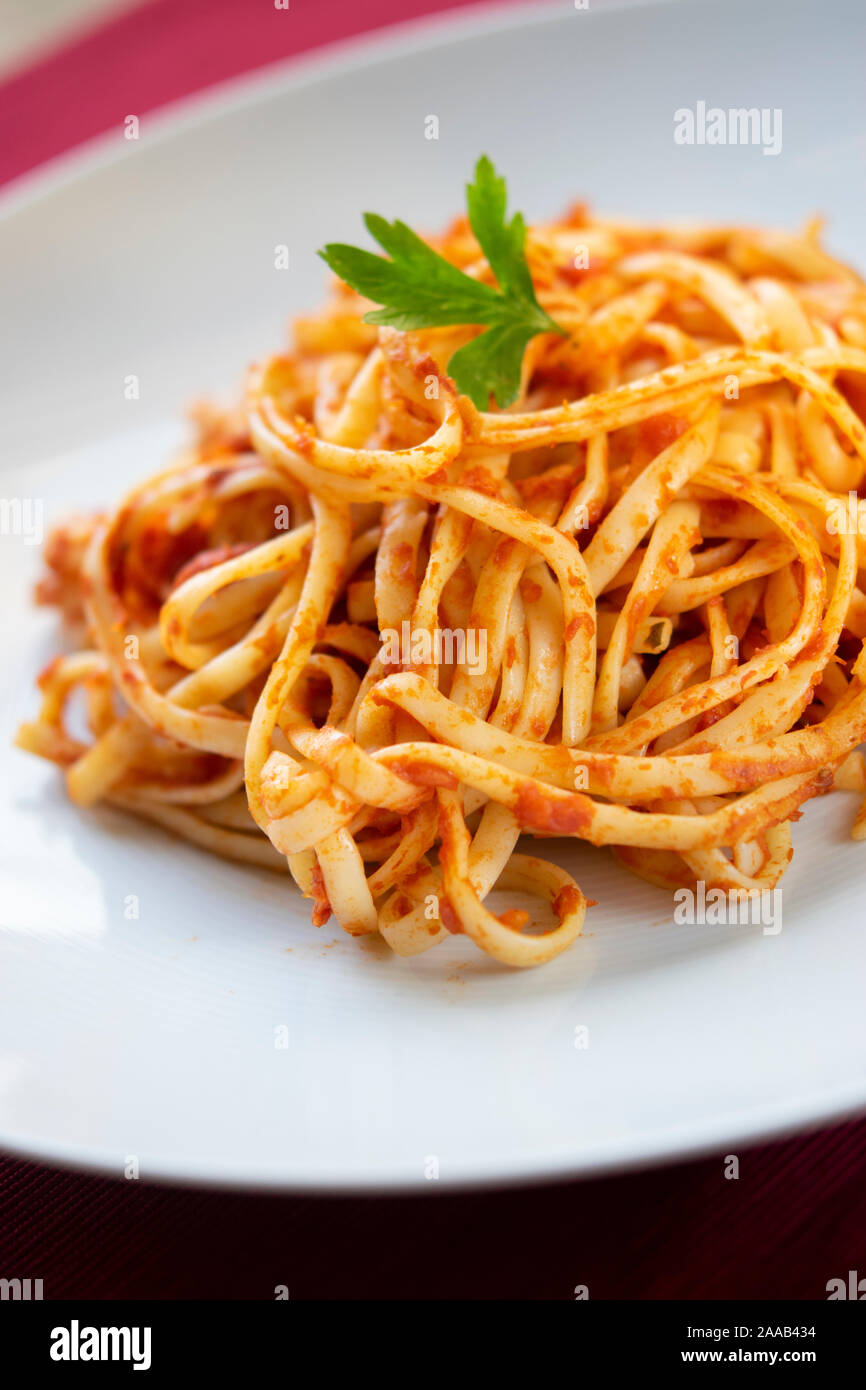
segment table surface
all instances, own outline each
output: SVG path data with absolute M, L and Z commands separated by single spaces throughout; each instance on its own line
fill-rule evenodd
M 825 1299 L 827 1281 L 863 1267 L 866 1223 L 866 1123 L 853 1123 L 740 1152 L 736 1180 L 724 1155 L 630 1175 L 496 1192 L 459 1194 L 432 1190 L 419 1197 L 344 1197 L 272 1196 L 167 1187 L 81 1175 L 0 1158 L 0 1275 L 43 1280 L 44 1298 L 271 1299 L 280 1284 L 296 1299 L 573 1299 L 576 1286 L 586 1286 L 590 1299 Z
M 572 1299 L 576 1285 L 586 1285 L 590 1298 L 663 1299 L 825 1299 L 827 1281 L 866 1263 L 866 1121 L 854 1122 L 738 1152 L 739 1177 L 723 1156 L 593 1181 L 461 1194 L 432 1190 L 418 1197 L 314 1197 L 259 1195 L 118 1181 L 0 1157 L 0 1277 L 42 1278 L 45 1298 L 268 1299 L 281 1284 L 296 1298 L 377 1299 L 513 1298 Z M 463 6 L 459 0 L 292 0 L 289 11 L 241 0 L 155 0 L 131 7 L 126 0 L 93 27 L 70 37 L 62 5 L 51 6 L 60 27 L 50 34 L 27 29 L 27 64 L 10 69 L 10 54 L 0 52 L 0 185 L 117 124 L 131 110 L 141 113 L 253 68 L 394 22 Z M 1 0 L 0 18 L 12 34 L 11 0 Z

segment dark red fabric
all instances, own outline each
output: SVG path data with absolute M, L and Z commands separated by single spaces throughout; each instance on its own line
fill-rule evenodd
M 855 1269 L 866 1276 L 866 1123 L 849 1123 L 809 1136 L 740 1152 L 740 1178 L 725 1179 L 723 1157 L 638 1174 L 505 1192 L 453 1195 L 432 1190 L 419 1198 L 307 1198 L 200 1191 L 81 1176 L 0 1158 L 0 1277 L 43 1278 L 45 1298 L 270 1299 L 276 1285 L 287 1284 L 292 1299 L 573 1299 L 576 1285 L 586 1285 L 591 1299 L 827 1299 L 826 1283 Z
M 45 1298 L 272 1298 L 275 1284 L 287 1284 L 294 1298 L 572 1298 L 575 1285 L 586 1284 L 592 1298 L 825 1298 L 827 1281 L 866 1266 L 866 1123 L 858 1122 L 742 1152 L 739 1180 L 725 1180 L 722 1157 L 632 1175 L 504 1192 L 455 1195 L 433 1190 L 417 1198 L 319 1198 L 260 1196 L 124 1183 L 0 1157 L 0 1277 L 43 1279 Z M 466 5 L 465 0 L 292 0 L 288 13 L 260 0 L 150 0 L 26 68 L 0 87 L 0 183 L 135 115 L 252 68 L 393 22 Z

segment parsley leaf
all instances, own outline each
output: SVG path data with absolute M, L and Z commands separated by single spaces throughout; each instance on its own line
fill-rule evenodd
M 500 288 L 474 280 L 442 257 L 405 224 L 368 213 L 364 219 L 367 229 L 391 259 L 344 243 L 329 243 L 318 253 L 331 269 L 357 292 L 383 306 L 364 315 L 364 321 L 405 330 L 452 325 L 478 324 L 487 330 L 455 352 L 448 365 L 458 390 L 469 396 L 478 408 L 487 410 L 491 394 L 501 408 L 517 398 L 524 349 L 532 337 L 541 332 L 565 333 L 538 304 L 524 251 L 527 228 L 520 212 L 506 220 L 507 186 L 486 155 L 476 163 L 475 180 L 466 187 L 469 222 Z

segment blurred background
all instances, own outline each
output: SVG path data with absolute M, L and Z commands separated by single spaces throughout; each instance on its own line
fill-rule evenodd
M 132 7 L 134 0 L 34 0 L 0 0 L 0 78 L 16 67 L 39 55 L 47 47 L 63 42 L 91 24 Z

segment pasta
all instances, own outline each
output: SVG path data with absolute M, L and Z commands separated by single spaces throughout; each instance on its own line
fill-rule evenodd
M 821 248 L 817 224 L 799 236 L 735 227 L 652 227 L 592 218 L 579 206 L 555 223 L 531 227 L 525 250 L 539 304 L 568 334 L 540 333 L 525 348 L 518 401 L 482 411 L 457 392 L 446 368 L 452 354 L 478 333 L 472 326 L 403 331 L 362 321 L 369 303 L 339 282 L 325 310 L 296 322 L 293 348 L 254 367 L 236 410 L 199 409 L 197 443 L 169 468 L 137 486 L 113 512 L 64 524 L 49 537 L 41 596 L 79 624 L 81 645 L 42 672 L 40 714 L 18 732 L 19 745 L 63 767 L 70 798 L 83 807 L 105 800 L 221 856 L 290 872 L 320 926 L 332 915 L 350 936 L 380 934 L 398 955 L 414 955 L 459 932 L 504 964 L 529 967 L 552 959 L 579 936 L 589 903 L 573 878 L 544 856 L 544 838 L 569 835 L 612 850 L 629 870 L 670 890 L 699 883 L 748 895 L 776 886 L 792 855 L 790 828 L 807 799 L 836 788 L 866 793 L 866 657 L 866 552 L 858 495 L 866 463 L 866 284 Z M 432 242 L 449 261 L 483 283 L 494 277 L 464 219 Z M 494 887 L 533 896 L 540 909 L 496 912 L 485 902 Z M 517 846 L 522 833 L 540 840 L 540 857 Z M 866 837 L 866 802 L 851 833 Z

